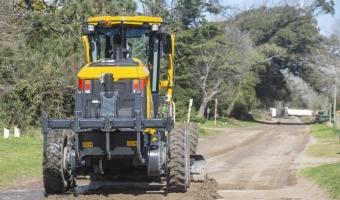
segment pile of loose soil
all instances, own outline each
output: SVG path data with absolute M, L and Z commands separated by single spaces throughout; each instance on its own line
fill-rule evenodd
M 197 195 L 195 199 L 202 200 L 217 199 L 222 197 L 217 193 L 218 186 L 218 183 L 213 179 L 211 179 L 207 178 L 204 182 L 203 184 L 198 191 Z

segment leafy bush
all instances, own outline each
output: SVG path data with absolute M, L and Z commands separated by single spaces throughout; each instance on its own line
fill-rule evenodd
M 206 121 L 207 120 L 203 117 L 198 117 L 196 114 L 191 120 L 192 122 L 201 123 L 199 124 L 204 124 Z
M 42 114 L 46 113 L 49 117 L 60 117 L 72 114 L 74 89 L 70 86 L 63 85 L 62 82 L 54 81 L 44 77 L 46 80 L 39 80 L 38 82 L 31 80 L 24 80 L 15 85 L 13 89 L 6 92 L 1 98 L 0 115 L 5 127 L 9 127 L 16 125 L 23 130 L 29 126 L 39 126 L 40 124 Z M 35 82 L 37 84 L 31 84 Z

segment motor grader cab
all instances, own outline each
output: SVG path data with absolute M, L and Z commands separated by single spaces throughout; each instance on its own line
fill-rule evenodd
M 78 175 L 85 175 L 107 177 L 121 177 L 141 175 L 146 181 L 159 180 L 164 176 L 167 181 L 167 187 L 169 191 L 178 192 L 185 192 L 191 179 L 203 180 L 205 163 L 202 156 L 196 155 L 196 151 L 198 136 L 198 129 L 196 124 L 186 124 L 174 127 L 172 99 L 172 92 L 174 81 L 174 70 L 173 66 L 174 50 L 174 36 L 167 33 L 162 18 L 137 16 L 135 17 L 109 16 L 89 18 L 82 26 L 82 40 L 85 50 L 87 63 L 78 74 L 78 86 L 75 96 L 74 118 L 66 119 L 54 119 L 43 116 L 42 125 L 44 142 L 43 151 L 43 180 L 46 193 L 62 193 L 75 186 L 75 180 Z

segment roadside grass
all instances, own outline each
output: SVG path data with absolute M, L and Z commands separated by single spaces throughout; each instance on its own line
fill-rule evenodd
M 15 139 L 12 135 L 9 139 L 0 138 L 0 187 L 9 186 L 14 183 L 14 180 L 18 180 L 22 178 L 37 176 L 41 175 L 42 171 L 42 149 L 43 141 L 41 136 L 32 134 L 33 135 L 25 135 Z
M 246 121 L 242 121 L 231 118 L 223 118 L 216 121 L 216 126 L 214 120 L 205 121 L 205 123 L 203 124 L 199 124 L 199 135 L 202 136 L 207 136 L 217 134 L 219 134 L 223 132 L 222 130 L 213 130 L 209 128 L 227 128 L 246 127 L 255 126 L 256 124 L 257 123 Z
M 222 131 L 207 129 L 200 127 L 199 128 L 199 136 L 207 136 L 216 134 L 220 134 Z
M 340 145 L 338 141 L 338 129 L 331 128 L 324 124 L 315 124 L 310 126 L 310 135 L 317 139 L 319 142 L 319 144 L 309 146 L 307 150 L 307 154 L 313 157 L 326 157 L 324 158 L 339 157 L 340 159 L 339 151 L 340 153 Z M 333 197 L 340 198 L 340 163 L 333 163 L 331 164 L 325 164 L 320 166 L 308 168 L 302 170 L 300 175 L 305 178 L 315 181 L 320 187 L 324 189 Z
M 314 124 L 310 126 L 311 129 L 309 134 L 318 139 L 328 139 L 337 137 L 339 131 L 340 130 L 329 127 L 325 124 Z
M 325 144 L 322 144 L 312 145 L 308 148 L 307 153 L 309 156 L 316 157 L 340 157 L 339 155 L 340 151 L 340 146 L 338 142 L 336 141 L 331 141 L 330 139 L 329 143 Z
M 320 144 L 310 145 L 307 151 L 307 155 L 314 157 L 339 157 L 340 147 L 338 139 L 338 130 L 327 126 L 324 124 L 315 124 L 310 126 L 311 130 L 310 131 L 310 135 L 317 139 L 319 143 Z
M 332 197 L 339 198 L 340 196 L 340 164 L 338 163 L 335 163 L 331 164 L 327 164 L 316 167 L 309 168 L 302 170 L 301 175 L 301 176 L 314 181 L 322 188 L 326 190 L 330 195 Z
M 242 121 L 232 118 L 224 118 L 221 120 L 217 120 L 215 126 L 215 121 L 213 120 L 204 121 L 206 122 L 203 124 L 201 124 L 201 126 L 206 127 L 223 128 L 228 128 L 243 127 L 247 127 L 256 125 L 256 123 L 254 122 L 246 121 Z

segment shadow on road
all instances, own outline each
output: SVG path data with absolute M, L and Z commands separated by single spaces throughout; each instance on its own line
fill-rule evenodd
M 63 195 L 67 195 L 76 197 L 79 195 L 84 196 L 91 195 L 95 195 L 108 197 L 113 194 L 117 194 L 136 196 L 148 194 L 153 195 L 151 194 L 156 194 L 164 196 L 168 194 L 164 188 L 164 184 L 160 183 L 138 182 L 121 182 L 101 181 L 92 181 L 87 185 L 77 186 L 73 191 L 69 191 Z M 53 199 L 54 194 L 45 194 L 45 197 L 52 197 Z
M 264 121 L 254 120 L 254 122 L 262 124 L 275 125 L 307 125 L 316 124 L 313 122 L 293 122 L 285 121 L 281 121 L 279 117 L 278 121 L 268 122 L 269 121 Z M 289 118 L 285 118 L 283 119 L 287 119 Z

